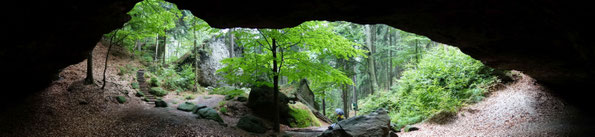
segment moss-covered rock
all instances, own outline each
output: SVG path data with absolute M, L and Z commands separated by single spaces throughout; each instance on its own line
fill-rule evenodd
M 204 109 L 199 109 L 197 113 L 197 118 L 206 119 L 208 119 L 216 121 L 220 123 L 224 123 L 222 119 L 217 112 L 217 111 L 211 108 L 202 108 Z
M 264 133 L 268 130 L 267 129 L 261 119 L 252 115 L 249 115 L 248 113 L 248 115 L 241 117 L 239 121 L 236 126 L 237 127 L 246 131 L 256 133 Z
M 138 83 L 136 82 L 132 82 L 134 83 L 131 83 L 132 88 L 137 89 L 141 88 L 140 87 Z
M 163 97 L 163 96 L 167 95 L 168 92 L 162 88 L 160 87 L 154 87 L 150 89 L 149 93 L 159 97 Z
M 197 108 L 197 106 L 190 102 L 187 102 L 183 103 L 179 105 L 178 105 L 177 109 L 180 110 L 188 112 L 190 112 L 195 109 Z
M 117 96 L 116 99 L 120 104 L 122 104 L 126 102 L 127 101 L 125 97 L 123 96 Z
M 320 126 L 321 124 L 317 117 L 315 116 L 307 106 L 299 102 L 298 103 L 289 105 L 290 108 L 289 113 L 292 118 L 293 116 L 293 120 L 290 121 L 290 126 L 293 127 L 297 127 L 301 128 L 313 126 Z
M 192 111 L 194 114 L 198 114 L 198 110 L 208 107 L 206 105 L 198 104 L 196 106 Z
M 167 107 L 168 106 L 166 102 L 160 99 L 157 99 L 155 102 L 155 107 Z
M 143 92 L 139 91 L 137 91 L 135 95 L 138 97 L 144 97 L 145 95 Z

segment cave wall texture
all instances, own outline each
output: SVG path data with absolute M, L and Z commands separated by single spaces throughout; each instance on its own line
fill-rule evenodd
M 275 28 L 292 27 L 309 20 L 347 21 L 364 24 L 383 23 L 410 32 L 427 36 L 433 40 L 458 47 L 464 52 L 492 67 L 500 69 L 514 69 L 522 71 L 549 87 L 557 94 L 571 102 L 591 108 L 582 93 L 588 93 L 595 90 L 589 88 L 594 85 L 595 67 L 595 47 L 590 34 L 594 31 L 593 23 L 594 11 L 587 2 L 556 0 L 530 1 L 466 0 L 453 1 L 445 0 L 414 0 L 388 3 L 378 1 L 327 0 L 277 1 L 220 1 L 170 0 L 181 9 L 188 9 L 214 27 L 220 28 L 237 27 L 264 28 Z M 9 42 L 0 48 L 0 56 L 4 75 L 2 85 L 21 88 L 19 90 L 2 92 L 32 93 L 42 89 L 53 80 L 60 69 L 84 60 L 87 53 L 95 44 L 100 39 L 101 35 L 121 26 L 129 18 L 125 13 L 130 10 L 136 1 L 103 0 L 105 1 L 86 1 L 38 2 L 24 1 L 11 4 L 14 9 L 4 12 L 12 19 L 3 21 L 8 24 L 9 36 L 2 42 Z

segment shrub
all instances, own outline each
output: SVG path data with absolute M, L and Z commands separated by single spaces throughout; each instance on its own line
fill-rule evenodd
M 161 85 L 161 84 L 157 78 L 155 77 L 151 77 L 150 81 L 149 82 L 152 87 L 160 87 Z
M 485 66 L 480 62 L 463 53 L 454 47 L 449 47 L 447 51 L 441 47 L 429 50 L 421 59 L 417 65 L 409 64 L 402 73 L 402 75 L 392 89 L 387 92 L 378 92 L 363 99 L 360 104 L 362 113 L 367 113 L 380 108 L 385 108 L 389 110 L 389 115 L 394 123 L 399 127 L 420 122 L 439 112 L 449 113 L 456 112 L 459 107 L 466 103 L 473 103 L 481 100 L 489 87 L 499 80 L 492 74 L 492 69 Z
M 218 110 L 222 113 L 226 113 L 227 112 L 227 108 L 226 107 L 222 107 Z
M 149 93 L 153 94 L 154 95 L 159 97 L 163 97 L 163 96 L 167 95 L 167 91 L 159 87 L 154 87 L 152 88 L 151 88 Z
M 227 99 L 226 100 L 232 99 L 239 96 L 247 96 L 244 90 L 238 89 L 231 87 L 219 87 L 221 88 L 216 88 L 208 94 L 214 94 L 225 95 Z

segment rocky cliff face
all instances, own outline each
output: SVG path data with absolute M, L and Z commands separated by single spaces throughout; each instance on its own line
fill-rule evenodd
M 202 55 L 199 64 L 200 69 L 202 77 L 198 82 L 203 86 L 212 86 L 223 85 L 222 77 L 216 74 L 216 71 L 224 67 L 220 61 L 226 58 L 229 58 L 229 45 L 225 41 L 225 37 L 221 37 L 217 38 L 214 38 L 205 44 L 204 55 Z
M 274 28 L 291 27 L 308 20 L 341 20 L 359 23 L 383 23 L 407 31 L 427 36 L 433 40 L 459 47 L 464 52 L 492 67 L 503 69 L 517 69 L 533 77 L 539 82 L 551 87 L 560 95 L 577 104 L 584 104 L 590 108 L 589 102 L 580 102 L 588 99 L 581 95 L 586 87 L 595 84 L 595 41 L 590 40 L 594 28 L 593 13 L 594 9 L 586 2 L 557 0 L 541 1 L 514 1 L 506 2 L 495 0 L 463 0 L 459 1 L 437 0 L 404 1 L 397 4 L 387 4 L 371 1 L 345 1 L 339 0 L 319 1 L 263 2 L 249 1 L 205 1 L 171 0 L 182 9 L 190 9 L 194 14 L 208 22 L 212 26 L 221 28 L 230 27 Z M 61 2 L 51 1 L 14 1 L 8 5 L 17 9 L 3 8 L 10 21 L 5 21 L 8 31 L 7 44 L 0 49 L 0 59 L 2 59 L 2 72 L 19 75 L 4 77 L 4 84 L 25 89 L 10 92 L 18 93 L 30 93 L 43 88 L 52 80 L 60 69 L 84 60 L 85 56 L 99 39 L 101 35 L 121 26 L 127 19 L 126 12 L 130 10 L 136 1 L 117 1 L 113 0 L 95 1 L 79 1 L 70 0 Z

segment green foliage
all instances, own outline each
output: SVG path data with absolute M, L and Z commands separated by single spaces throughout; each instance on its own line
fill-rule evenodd
M 157 78 L 158 77 L 151 77 L 150 81 L 149 82 L 152 87 L 160 87 L 161 85 L 161 84 Z
M 132 88 L 135 89 L 139 89 L 140 87 L 138 83 L 136 82 L 132 82 L 134 83 L 131 83 Z
M 216 94 L 228 96 L 231 98 L 236 98 L 234 97 L 242 96 L 246 97 L 247 95 L 244 90 L 240 89 L 238 89 L 231 87 L 221 87 L 217 88 L 213 89 L 214 90 L 208 93 L 211 94 Z
M 227 107 L 222 107 L 218 110 L 222 113 L 227 113 Z
M 228 102 L 226 101 L 221 101 L 218 103 L 218 107 L 225 107 L 225 104 Z
M 321 126 L 321 124 L 317 117 L 308 109 L 308 107 L 300 103 L 295 103 L 297 104 L 290 104 L 290 109 L 289 113 L 294 119 L 291 121 L 290 126 L 292 127 L 296 127 L 301 128 L 313 126 Z
M 150 83 L 154 86 L 161 86 L 161 85 L 158 79 L 162 79 L 164 81 L 163 84 L 163 88 L 165 88 L 179 92 L 190 90 L 194 88 L 195 79 L 194 68 L 190 65 L 184 65 L 178 68 L 179 72 L 177 70 L 176 72 L 176 67 L 172 66 L 168 68 L 155 67 L 155 73 L 156 77 L 152 77 Z
M 319 21 L 309 21 L 293 28 L 279 29 L 244 29 L 236 30 L 237 42 L 245 48 L 243 57 L 229 58 L 222 61 L 226 66 L 216 72 L 224 74 L 222 75 L 228 83 L 237 83 L 257 85 L 266 85 L 272 87 L 272 78 L 275 73 L 282 77 L 287 77 L 290 82 L 306 78 L 314 82 L 331 82 L 347 84 L 352 84 L 352 81 L 342 72 L 334 68 L 328 64 L 319 62 L 315 58 L 320 55 L 330 55 L 346 59 L 351 57 L 363 55 L 364 51 L 352 47 L 358 45 L 341 36 L 336 34 L 333 30 L 333 26 L 327 22 Z M 275 39 L 279 50 L 278 58 L 273 58 L 271 49 L 272 39 Z M 271 71 L 273 60 L 277 60 L 280 71 L 276 72 Z M 261 81 L 264 79 L 268 81 Z
M 195 95 L 191 94 L 187 94 L 184 98 L 187 100 L 191 100 L 195 98 Z
M 149 93 L 159 97 L 163 97 L 163 96 L 167 95 L 168 92 L 162 88 L 160 87 L 155 87 L 151 88 Z
M 487 88 L 499 80 L 492 74 L 493 70 L 485 66 L 480 62 L 472 58 L 453 47 L 437 47 L 428 51 L 423 57 L 417 65 L 409 65 L 403 73 L 397 84 L 399 86 L 394 86 L 390 92 L 382 92 L 369 96 L 361 101 L 361 110 L 365 113 L 370 112 L 379 108 L 388 108 L 392 122 L 396 123 L 399 127 L 420 122 L 441 111 L 454 112 L 465 103 L 471 103 L 479 101 L 487 91 Z

